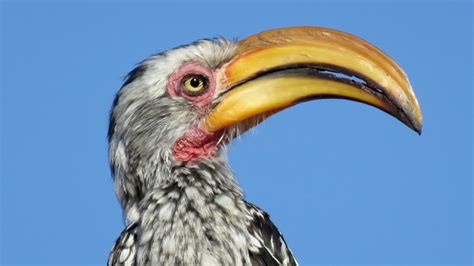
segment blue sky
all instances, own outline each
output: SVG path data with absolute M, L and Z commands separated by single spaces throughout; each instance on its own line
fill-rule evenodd
M 138 62 L 151 54 L 202 38 L 220 35 L 230 38 L 240 38 L 270 28 L 299 25 L 327 26 L 361 36 L 389 54 L 406 70 L 420 101 L 424 115 L 424 133 L 419 136 L 388 115 L 368 106 L 341 100 L 327 100 L 305 103 L 276 115 L 232 145 L 229 153 L 230 163 L 249 200 L 269 212 L 302 265 L 417 265 L 421 264 L 468 265 L 473 262 L 472 201 L 472 127 L 473 121 L 472 98 L 472 4 L 468 2 L 378 2 L 373 1 L 333 2 L 264 2 L 142 3 L 80 2 L 17 3 L 1 3 L 1 256 L 2 264 L 104 265 L 113 242 L 123 229 L 121 210 L 115 197 L 107 160 L 106 132 L 109 108 L 125 74 Z

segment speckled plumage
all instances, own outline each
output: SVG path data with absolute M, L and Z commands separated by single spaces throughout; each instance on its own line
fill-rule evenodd
M 127 226 L 115 243 L 109 258 L 109 265 L 296 265 L 295 261 L 284 240 L 265 212 L 246 202 L 240 189 L 228 165 L 224 150 L 216 157 L 205 158 L 193 163 L 176 161 L 172 155 L 172 144 L 199 120 L 200 115 L 188 101 L 175 97 L 169 97 L 166 93 L 167 77 L 180 66 L 189 61 L 197 62 L 210 68 L 216 68 L 226 62 L 236 53 L 236 43 L 222 39 L 211 40 L 203 40 L 156 55 L 144 61 L 131 73 L 115 99 L 109 129 L 110 159 L 117 195 L 124 210 Z M 228 129 L 225 136 L 228 141 L 238 135 L 239 127 Z

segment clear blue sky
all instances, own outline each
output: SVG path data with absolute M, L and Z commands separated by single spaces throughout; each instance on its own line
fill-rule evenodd
M 121 210 L 115 197 L 107 160 L 106 132 L 109 108 L 125 74 L 139 61 L 151 54 L 202 38 L 220 35 L 230 38 L 240 38 L 270 28 L 295 25 L 313 25 L 330 27 L 358 35 L 378 46 L 399 62 L 408 73 L 421 104 L 424 115 L 424 134 L 419 136 L 388 115 L 368 106 L 341 100 L 328 100 L 305 103 L 274 116 L 252 133 L 233 144 L 229 153 L 230 162 L 248 199 L 269 212 L 302 265 L 366 265 L 370 264 L 413 265 L 423 264 L 468 265 L 472 263 L 473 244 L 472 219 L 472 147 L 473 101 L 472 88 L 472 5 L 469 1 L 381 3 L 374 1 L 330 2 L 306 2 L 216 3 L 110 3 L 17 3 L 1 3 L 1 151 L 1 239 L 2 263 L 7 264 L 104 265 L 111 246 L 123 228 Z

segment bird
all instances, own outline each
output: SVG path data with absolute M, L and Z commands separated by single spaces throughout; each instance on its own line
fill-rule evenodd
M 139 63 L 126 77 L 124 83 L 116 95 L 111 109 L 108 136 L 110 165 L 117 197 L 123 210 L 125 228 L 115 242 L 108 259 L 108 265 L 299 265 L 284 238 L 265 211 L 247 201 L 228 163 L 225 148 L 233 140 L 275 114 L 299 103 L 324 98 L 348 99 L 373 106 L 389 114 L 421 135 L 422 115 L 420 106 L 406 73 L 394 60 L 370 43 L 351 34 L 328 28 L 305 26 L 270 29 L 240 40 L 229 40 L 222 37 L 200 40 L 150 56 Z

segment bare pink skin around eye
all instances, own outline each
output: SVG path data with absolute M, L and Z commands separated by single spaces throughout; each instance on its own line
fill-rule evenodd
M 214 96 L 216 89 L 216 76 L 215 72 L 204 67 L 199 64 L 194 62 L 190 62 L 185 64 L 169 76 L 167 91 L 170 96 L 179 96 L 184 98 L 191 102 L 197 106 L 202 107 L 208 105 L 212 100 Z M 181 87 L 182 85 L 182 80 L 185 76 L 190 74 L 196 74 L 204 76 L 208 78 L 208 86 L 206 90 L 203 94 L 195 96 L 189 95 L 184 92 Z
M 191 62 L 185 64 L 173 73 L 170 75 L 167 90 L 169 95 L 175 97 L 181 97 L 187 100 L 196 106 L 205 109 L 212 101 L 215 95 L 216 89 L 216 75 L 214 71 L 206 68 L 195 62 Z M 176 141 L 173 148 L 173 156 L 177 161 L 195 162 L 203 158 L 218 156 L 218 138 L 223 133 L 210 133 L 198 128 L 192 128 Z M 183 78 L 190 74 L 196 74 L 204 76 L 208 78 L 208 88 L 200 95 L 195 96 L 187 94 L 182 88 Z

